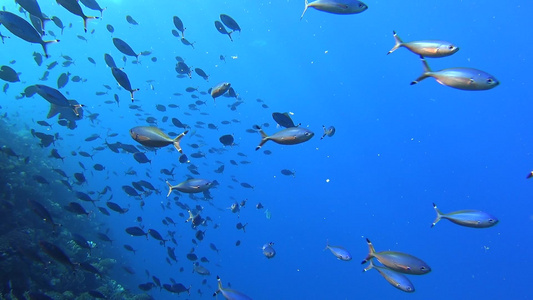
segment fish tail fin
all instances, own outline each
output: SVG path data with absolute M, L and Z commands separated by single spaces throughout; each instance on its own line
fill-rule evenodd
M 261 135 L 262 139 L 258 146 L 255 149 L 256 151 L 260 149 L 269 139 L 269 136 L 262 130 L 260 126 L 256 125 L 254 125 L 253 128 L 259 131 Z
M 233 42 L 233 40 L 231 36 L 231 34 L 235 31 L 231 31 L 227 33 L 229 34 L 228 35 L 231 41 Z
M 166 183 L 168 185 L 169 189 L 167 196 L 168 197 L 169 197 L 173 190 L 173 187 L 167 180 Z
M 395 31 L 393 31 L 393 36 L 395 40 L 395 44 L 394 47 L 386 54 L 388 55 L 395 51 L 396 50 L 400 47 L 402 46 L 403 41 L 400 39 Z
M 59 113 L 60 111 L 60 107 L 52 103 L 50 105 L 50 109 L 48 113 L 47 118 L 49 119 L 53 117 Z
M 56 39 L 54 40 L 50 40 L 44 41 L 43 40 L 41 44 L 45 55 L 45 58 L 49 58 L 48 51 L 47 53 L 47 48 L 48 44 L 55 43 L 59 42 L 61 40 Z
M 303 17 L 307 10 L 309 6 L 308 0 L 305 0 L 305 7 L 300 19 L 301 21 Z
M 321 141 L 327 134 L 327 130 L 325 126 L 323 124 L 323 130 L 324 132 L 321 138 L 320 137 Z
M 137 91 L 139 91 L 138 87 L 137 89 L 134 89 L 130 91 L 131 98 L 132 104 L 134 101 L 134 93 Z
M 84 26 L 84 32 L 87 32 L 87 20 L 92 19 L 100 19 L 100 17 L 94 16 L 87 16 L 83 18 Z
M 366 241 L 369 248 L 369 253 L 365 259 L 360 263 L 363 264 L 369 261 L 373 257 L 374 257 L 375 250 L 370 240 L 367 237 Z
M 323 251 L 327 250 L 329 247 L 329 239 L 327 239 L 326 244 L 326 246 Z
M 363 272 L 369 271 L 370 270 L 376 266 L 374 265 L 372 260 L 369 260 L 369 264 L 365 269 L 364 267 Z
M 418 83 L 424 79 L 430 77 L 431 70 L 427 62 L 424 58 L 423 56 L 420 56 L 423 66 L 424 70 L 422 74 L 416 80 L 411 82 L 411 85 L 417 84 Z
M 431 226 L 432 229 L 436 224 L 438 222 L 441 220 L 443 214 L 442 213 L 437 207 L 435 203 L 433 203 L 433 208 L 435 209 L 437 216 L 435 220 L 433 222 Z
M 177 136 L 173 141 L 173 144 L 177 151 L 178 149 L 179 153 L 182 153 L 182 150 L 180 144 L 181 139 L 190 131 L 188 130 L 185 131 Z

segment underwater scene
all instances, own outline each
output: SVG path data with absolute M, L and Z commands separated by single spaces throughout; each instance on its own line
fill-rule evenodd
M 532 299 L 531 278 L 533 239 L 533 134 L 530 128 L 533 110 L 531 33 L 533 1 L 460 1 L 288 0 L 284 1 L 212 0 L 1 0 L 0 8 L 0 299 Z

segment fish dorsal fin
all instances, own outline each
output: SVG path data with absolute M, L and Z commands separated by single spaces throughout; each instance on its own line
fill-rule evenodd
M 47 116 L 48 119 L 53 117 L 60 113 L 60 109 L 61 107 L 51 103 L 50 105 L 50 109 Z

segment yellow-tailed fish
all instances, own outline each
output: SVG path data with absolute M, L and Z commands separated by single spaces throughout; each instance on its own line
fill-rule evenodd
M 472 210 L 462 210 L 444 214 L 437 208 L 436 204 L 433 203 L 433 206 L 437 214 L 436 220 L 432 223 L 431 227 L 435 226 L 441 219 L 447 219 L 456 224 L 467 227 L 476 228 L 484 228 L 491 227 L 497 224 L 499 221 L 497 218 L 487 213 L 482 211 Z
M 260 149 L 267 141 L 271 140 L 279 144 L 288 145 L 293 145 L 305 142 L 312 138 L 315 134 L 309 130 L 305 128 L 299 127 L 294 127 L 286 128 L 269 136 L 257 125 L 252 126 L 260 132 L 262 139 L 258 146 L 256 147 L 256 151 Z
M 152 147 L 156 148 L 160 147 L 164 147 L 168 145 L 173 144 L 176 149 L 182 154 L 182 149 L 180 145 L 181 139 L 189 132 L 187 130 L 180 134 L 175 138 L 173 139 L 164 133 L 157 127 L 145 126 L 138 126 L 130 129 L 130 134 L 133 139 L 143 145 L 148 147 Z
M 376 252 L 372 244 L 368 238 L 366 239 L 369 249 L 369 253 L 367 257 L 362 261 L 362 265 L 370 260 L 370 259 L 375 258 L 382 264 L 386 267 L 395 271 L 402 273 L 416 275 L 421 275 L 429 273 L 431 269 L 428 264 L 416 257 L 405 253 L 393 251 L 386 251 Z
M 424 57 L 429 57 L 436 58 L 445 57 L 453 54 L 457 52 L 459 48 L 451 43 L 446 41 L 436 40 L 424 40 L 408 42 L 403 42 L 399 37 L 395 31 L 393 31 L 395 42 L 395 46 L 386 54 L 390 54 L 399 48 L 404 47 L 416 54 L 420 55 Z

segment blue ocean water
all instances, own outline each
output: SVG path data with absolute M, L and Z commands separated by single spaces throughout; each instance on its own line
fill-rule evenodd
M 21 83 L 10 83 L 0 103 L 4 129 L 17 137 L 3 144 L 29 160 L 11 180 L 25 183 L 63 226 L 59 237 L 46 236 L 78 261 L 81 254 L 72 251 L 68 232 L 79 232 L 97 245 L 89 259 L 113 259 L 114 267 L 103 270 L 106 275 L 99 283 L 113 280 L 135 295 L 145 293 L 136 287 L 156 276 L 165 284 L 172 278 L 190 288 L 190 295 L 180 294 L 181 299 L 209 299 L 217 289 L 217 274 L 228 285 L 254 299 L 532 299 L 530 288 L 533 206 L 529 200 L 532 138 L 529 128 L 532 92 L 529 87 L 531 63 L 530 36 L 532 3 L 528 1 L 364 1 L 370 9 L 357 15 L 333 15 L 310 8 L 300 20 L 305 1 L 98 1 L 105 10 L 101 19 L 87 21 L 88 34 L 83 31 L 83 21 L 52 1 L 38 1 L 47 16 L 58 16 L 67 27 L 63 33 L 50 21 L 44 29 L 53 31 L 61 42 L 47 46 L 51 57 L 38 67 L 31 54 L 43 53 L 40 45 L 28 44 L 0 26 L 0 33 L 11 37 L 0 46 L 1 62 L 20 72 Z M 449 58 L 427 59 L 433 70 L 455 67 L 479 68 L 495 76 L 501 85 L 488 91 L 462 91 L 443 86 L 429 78 L 412 87 L 409 83 L 422 73 L 421 59 L 403 47 L 386 56 L 394 45 L 393 30 L 405 41 L 437 39 L 453 42 L 461 49 Z M 418 256 L 433 268 L 429 275 L 409 276 L 417 290 L 410 295 L 392 287 L 375 271 L 364 272 L 360 262 L 369 253 L 365 238 L 371 239 L 377 251 L 394 250 Z M 128 135 L 131 127 L 149 125 L 145 118 L 154 116 L 163 132 L 183 132 L 169 121 L 175 117 L 192 128 L 181 144 L 191 163 L 179 164 L 179 154 L 172 146 L 145 153 L 152 163 L 140 164 L 128 153 L 114 153 L 104 144 L 118 142 L 140 146 Z M 56 123 L 57 117 L 48 120 L 51 129 L 35 123 L 45 119 L 50 105 L 38 95 L 16 100 L 28 85 L 44 84 L 57 88 L 57 76 L 67 71 L 87 82 L 69 82 L 60 92 L 84 104 L 84 116 L 73 131 Z M 269 141 L 259 151 L 255 151 L 261 135 L 245 132 L 255 124 L 270 124 L 262 127 L 269 135 L 279 130 L 272 118 L 272 112 L 291 112 L 293 121 L 316 133 L 307 143 L 285 146 Z M 445 220 L 430 228 L 435 217 L 432 202 L 445 212 L 473 209 L 489 212 L 501 220 L 496 226 L 482 230 L 462 227 Z M 199 177 L 219 182 L 210 200 L 176 193 L 166 198 L 166 180 L 176 184 L 188 178 L 190 164 L 198 166 Z M 145 229 L 154 228 L 168 238 L 167 231 L 175 231 L 176 249 L 178 263 L 167 264 L 167 250 L 152 238 L 130 237 L 123 229 L 138 225 L 138 215 Z M 108 199 L 130 209 L 126 214 L 103 215 L 93 205 L 77 200 L 73 191 L 98 192 L 108 185 L 112 189 L 95 204 L 103 207 Z M 104 53 L 110 54 L 129 76 L 139 109 L 132 109 L 129 93 L 119 88 L 104 60 Z M 184 211 L 174 203 L 175 199 L 191 207 L 202 206 L 201 216 L 213 219 L 198 229 L 205 230 L 205 239 L 194 244 L 195 234 Z M 214 102 L 210 95 L 200 93 L 221 82 L 229 81 L 243 103 L 231 111 L 235 98 L 219 97 Z M 143 197 L 145 205 L 140 209 L 140 200 L 127 195 L 121 187 L 146 179 L 160 191 Z M 226 13 L 236 20 L 243 31 L 232 33 L 233 42 L 216 30 L 213 22 Z M 182 57 L 189 66 L 207 71 L 209 82 L 196 75 L 177 79 L 175 56 Z M 136 52 L 151 51 L 151 55 L 122 60 L 123 55 L 113 46 L 112 37 L 124 39 Z M 209 277 L 193 273 L 193 263 L 185 257 L 193 248 L 198 257 L 208 257 Z M 171 34 L 173 16 L 179 16 L 186 28 L 184 37 L 195 45 L 187 46 Z M 324 249 L 327 241 L 351 251 L 352 261 L 340 261 Z M 30 129 L 61 137 L 52 146 L 42 149 Z M 76 217 L 59 207 L 73 201 L 80 202 L 92 215 Z M 146 293 L 157 299 L 173 299 L 177 296 L 157 287 Z M 52 168 L 63 169 L 68 175 L 74 191 L 67 189 Z M 272 241 L 277 254 L 272 260 L 263 256 L 261 246 Z M 217 139 L 224 134 L 234 134 L 236 146 L 224 147 Z M 46 82 L 39 80 L 49 63 L 59 61 Z M 336 127 L 336 135 L 322 139 L 322 125 Z M 5 10 L 24 16 L 13 1 L 4 1 Z M 83 171 L 88 183 L 74 184 L 73 173 Z M 248 200 L 238 215 L 230 211 L 231 204 Z M 190 111 L 191 94 L 206 102 Z M 48 179 L 51 185 L 41 185 L 31 178 L 38 173 Z M 66 157 L 64 161 L 48 157 L 53 147 Z M 107 232 L 113 244 L 98 240 L 95 232 Z M 71 56 L 75 64 L 63 68 L 61 54 Z M 46 293 L 50 290 L 31 282 L 29 290 Z M 174 169 L 174 178 L 159 173 L 162 168 Z M 166 227 L 161 220 L 169 216 L 177 223 Z M 98 173 L 91 166 L 100 162 L 107 169 Z M 70 154 L 81 151 L 94 154 L 93 158 Z M 282 169 L 294 170 L 295 177 L 280 174 Z M 87 143 L 85 138 L 97 133 L 101 138 Z M 205 158 L 191 158 L 190 153 L 205 152 Z M 123 249 L 124 243 L 134 247 L 136 255 Z M 219 129 L 213 130 L 197 122 L 216 124 Z M 100 12 L 83 9 L 88 16 L 100 16 Z M 238 223 L 246 224 L 246 233 L 234 227 Z M 127 23 L 126 15 L 132 16 L 139 25 Z M 121 266 L 129 266 L 136 274 L 127 274 Z M 166 112 L 157 111 L 156 104 L 166 105 Z M 214 172 L 222 163 L 226 167 L 222 174 Z M 185 91 L 186 87 L 199 88 L 194 94 Z M 114 26 L 114 34 L 106 31 L 106 24 Z M 136 170 L 137 175 L 124 175 L 128 169 Z M 217 253 L 208 247 L 211 243 L 221 250 Z M 253 185 L 253 189 L 241 187 L 243 182 Z M 116 104 L 113 95 L 118 94 L 121 103 Z M 86 116 L 98 114 L 92 122 Z M 266 208 L 255 209 L 258 202 Z

